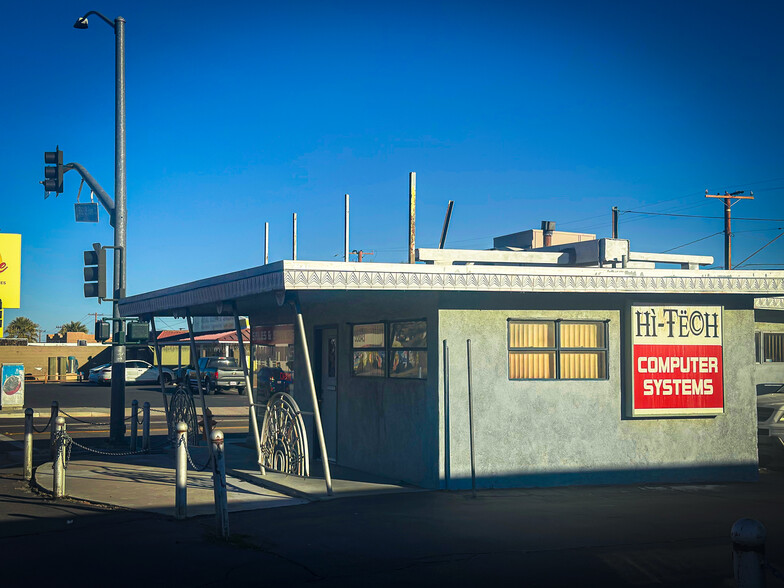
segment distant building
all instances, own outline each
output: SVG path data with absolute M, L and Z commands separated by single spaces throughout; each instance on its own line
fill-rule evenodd
M 56 334 L 46 334 L 46 343 L 74 343 L 83 340 L 89 343 L 96 343 L 94 335 L 89 333 L 77 332 L 67 332 L 63 334 L 58 333 Z

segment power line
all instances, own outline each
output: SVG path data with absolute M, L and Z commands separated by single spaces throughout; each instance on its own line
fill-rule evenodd
M 723 231 L 719 231 L 712 234 L 706 236 L 672 248 L 661 252 L 661 253 L 665 253 L 696 243 L 707 239 L 723 233 Z
M 742 265 L 746 261 L 764 249 L 778 239 L 784 235 L 784 231 L 777 236 L 769 241 L 735 266 L 736 268 Z
M 681 217 L 691 218 L 714 219 L 723 219 L 725 218 L 722 216 L 692 215 L 669 213 L 645 212 L 629 210 L 619 211 L 625 213 L 658 216 Z M 784 219 L 766 218 L 733 217 L 733 220 L 770 222 L 784 222 Z

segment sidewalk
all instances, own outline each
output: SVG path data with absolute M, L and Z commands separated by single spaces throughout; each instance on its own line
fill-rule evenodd
M 167 515 L 174 515 L 175 497 L 175 456 L 173 448 L 157 453 L 118 456 L 94 454 L 75 448 L 66 471 L 66 496 L 82 500 Z M 332 481 L 333 495 L 328 495 L 323 477 L 304 478 L 272 472 L 260 473 L 257 463 L 256 452 L 238 440 L 229 440 L 226 445 L 228 511 L 233 512 L 297 505 L 315 501 L 353 496 L 419 491 L 421 489 L 396 484 L 344 468 L 335 468 Z M 215 513 L 211 470 L 200 472 L 188 467 L 188 517 Z M 45 490 L 52 492 L 52 461 L 39 465 L 34 474 L 35 482 Z M 206 465 L 209 456 L 207 446 L 190 447 L 191 458 L 197 466 Z

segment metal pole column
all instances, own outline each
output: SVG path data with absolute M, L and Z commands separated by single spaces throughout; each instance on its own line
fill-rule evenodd
M 416 211 L 416 172 L 410 172 L 409 181 L 409 227 L 408 258 L 408 263 L 415 263 L 415 255 Z
M 349 194 L 345 194 L 345 214 L 344 237 L 344 262 L 349 262 Z
M 33 416 L 34 412 L 32 408 L 25 408 L 25 415 L 24 448 L 24 479 L 28 481 L 32 479 L 33 435 Z
M 269 262 L 269 223 L 265 221 L 264 232 L 264 265 L 267 265 Z
M 725 209 L 724 212 L 725 227 L 724 231 L 725 235 L 725 260 L 724 269 L 728 270 L 732 269 L 731 254 L 731 202 L 730 198 L 724 198 L 723 201 Z
M 177 438 L 176 461 L 176 477 L 175 500 L 175 519 L 182 520 L 187 517 L 187 456 L 188 428 L 187 423 L 181 421 L 176 424 Z
M 119 343 L 119 335 L 122 330 L 118 301 L 125 297 L 126 283 L 126 265 L 127 261 L 126 242 L 127 217 L 126 212 L 126 127 L 125 104 L 125 36 L 124 31 L 125 21 L 124 17 L 117 17 L 114 22 L 116 46 L 115 55 L 115 203 L 114 226 L 114 245 L 120 249 L 115 251 L 114 262 L 113 331 L 118 339 L 115 343 Z M 112 349 L 111 413 L 110 418 L 110 442 L 121 443 L 125 434 L 124 412 L 125 398 L 125 371 L 126 349 L 124 345 L 114 344 Z
M 191 359 L 196 375 L 198 388 L 200 397 L 206 438 L 209 440 L 211 433 L 211 425 L 207 409 L 200 369 L 198 365 L 198 355 L 196 350 L 192 318 L 189 309 L 186 309 L 186 316 L 190 340 L 190 347 Z M 212 445 L 208 440 L 209 453 L 213 464 L 213 471 L 215 471 L 215 464 Z M 190 383 L 186 381 L 186 385 L 189 387 Z
M 332 496 L 332 482 L 328 457 L 325 442 L 320 412 L 317 399 L 312 369 L 304 324 L 298 294 L 296 294 L 293 303 L 296 313 L 297 325 L 306 369 L 306 373 L 313 407 L 316 431 L 322 458 L 322 463 L 324 471 L 327 494 Z
M 154 317 L 151 317 L 151 325 L 153 336 L 153 341 L 159 376 L 161 390 L 166 418 L 167 420 L 167 430 L 169 426 L 169 409 L 166 395 L 165 382 L 162 366 L 162 349 L 158 340 L 159 334 L 157 330 Z M 181 355 L 181 346 L 179 349 Z M 169 431 L 171 433 L 170 428 Z
M 260 439 L 256 414 L 256 408 L 250 375 L 245 354 L 242 333 L 240 326 L 239 318 L 236 301 L 232 301 L 232 307 L 234 315 L 235 328 L 238 339 L 239 350 L 241 361 L 241 365 L 244 373 L 246 389 L 249 403 L 249 416 L 250 424 L 254 437 L 257 459 L 261 474 L 264 475 L 265 471 L 260 444 Z
M 467 342 L 467 360 L 468 382 L 469 419 L 470 439 L 470 451 L 471 473 L 472 495 L 475 499 L 476 497 L 475 455 L 474 434 L 473 404 L 472 385 L 471 343 L 470 338 Z

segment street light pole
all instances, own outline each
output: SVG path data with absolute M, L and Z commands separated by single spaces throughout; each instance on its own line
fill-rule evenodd
M 113 299 L 113 322 L 114 342 L 112 349 L 111 408 L 110 419 L 110 441 L 118 444 L 123 442 L 125 434 L 125 371 L 126 347 L 121 340 L 123 332 L 118 303 L 126 294 L 126 265 L 127 261 L 126 234 L 127 223 L 126 208 L 126 127 L 125 102 L 125 18 L 117 17 L 113 22 L 97 11 L 90 11 L 76 21 L 74 27 L 80 29 L 88 28 L 87 17 L 94 14 L 111 26 L 115 32 L 115 201 L 114 224 L 114 246 L 119 249 L 114 256 Z

